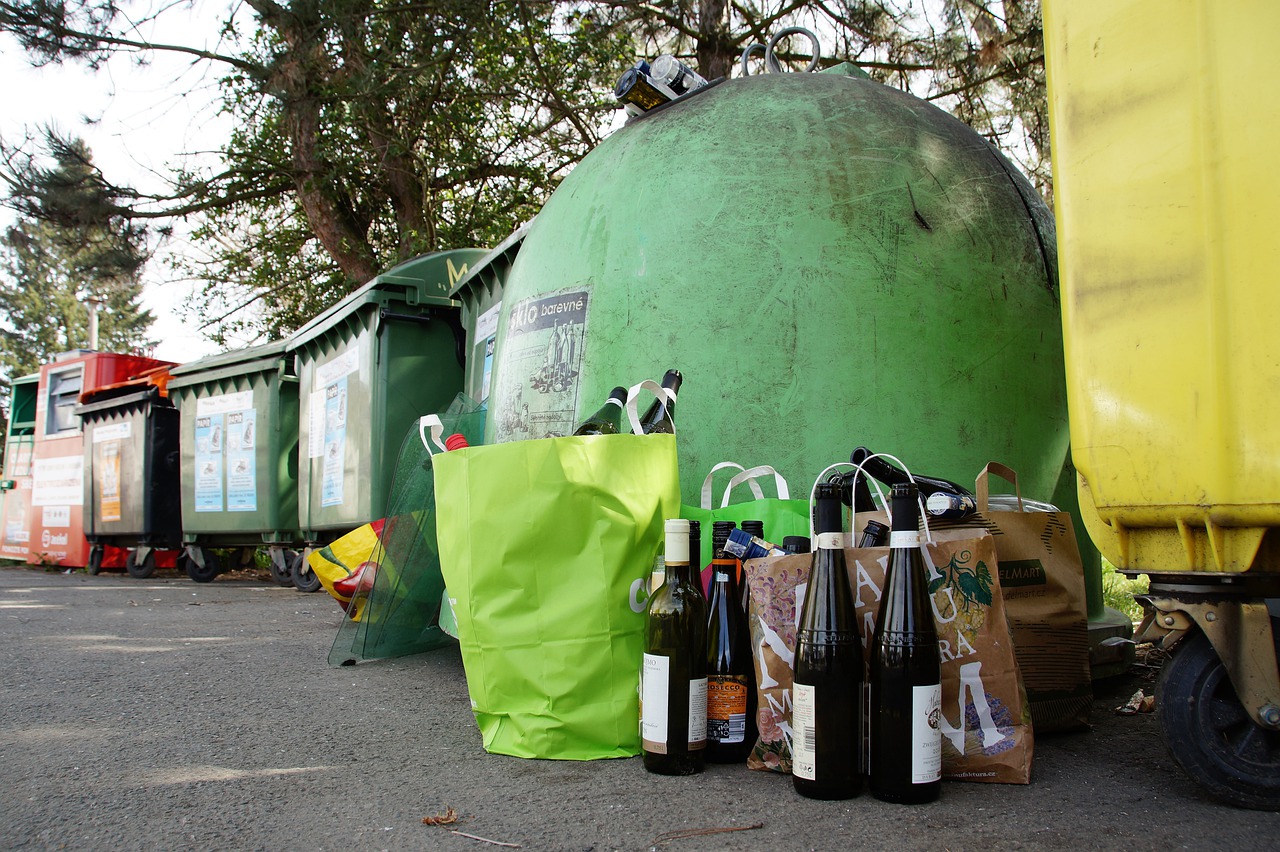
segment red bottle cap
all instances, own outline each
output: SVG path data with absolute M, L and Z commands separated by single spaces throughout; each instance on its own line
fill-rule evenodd
M 460 433 L 455 433 L 445 438 L 445 444 L 446 450 L 452 451 L 460 448 L 464 448 L 469 446 L 467 439 Z

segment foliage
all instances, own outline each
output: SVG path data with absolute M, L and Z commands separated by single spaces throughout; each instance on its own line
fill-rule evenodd
M 33 159 L 25 167 L 35 178 L 16 199 L 26 216 L 5 232 L 0 242 L 0 368 L 9 379 L 32 372 L 59 352 L 88 346 L 89 299 L 98 300 L 99 347 L 125 351 L 149 345 L 145 337 L 153 317 L 139 305 L 142 287 L 138 276 L 148 256 L 144 235 L 124 218 L 83 143 L 76 140 L 54 147 L 56 161 L 49 167 Z
M 824 51 L 822 67 L 848 60 L 866 70 L 873 78 L 938 104 L 974 128 L 1016 161 L 1050 205 L 1052 198 L 1042 24 L 1039 0 L 1008 0 L 986 3 L 975 0 L 768 0 L 764 2 L 615 0 L 587 5 L 605 9 L 614 23 L 627 27 L 645 55 L 670 51 L 696 67 L 707 79 L 738 73 L 739 57 L 751 43 L 765 44 L 786 26 L 805 26 L 817 35 Z M 778 42 L 776 49 L 787 68 L 804 67 L 810 47 L 806 38 L 794 36 Z
M 0 0 L 0 28 L 16 35 L 36 60 L 100 63 L 120 51 L 177 50 L 223 74 L 223 106 L 238 128 L 220 154 L 220 169 L 177 172 L 166 196 L 136 197 L 131 212 L 140 221 L 200 213 L 194 234 L 206 254 L 180 263 L 180 271 L 208 284 L 208 294 L 192 306 L 220 338 L 246 324 L 278 337 L 390 265 L 441 248 L 494 244 L 534 213 L 565 171 L 593 147 L 612 107 L 608 85 L 630 50 L 621 35 L 547 0 L 427 0 L 413 4 L 392 0 L 248 0 L 246 12 L 228 14 L 218 51 L 182 45 L 156 46 L 137 36 L 123 7 L 109 0 Z
M 1147 593 L 1149 586 L 1149 578 L 1145 574 L 1131 579 L 1119 573 L 1111 563 L 1103 558 L 1102 565 L 1102 583 L 1104 604 L 1128 616 L 1132 622 L 1142 621 L 1143 613 L 1142 606 L 1134 600 L 1134 596 Z
M 673 51 L 709 78 L 736 74 L 740 53 L 792 24 L 810 27 L 824 44 L 823 65 L 851 60 L 885 83 L 907 89 L 953 111 L 1013 156 L 1047 197 L 1051 193 L 1039 0 L 927 0 L 421 0 L 251 0 L 229 9 L 216 47 L 149 43 L 136 23 L 151 17 L 142 0 L 0 0 L 0 30 L 17 36 L 35 62 L 81 61 L 95 68 L 116 54 L 145 58 L 159 49 L 184 54 L 222 77 L 223 108 L 237 128 L 218 156 L 218 168 L 176 170 L 169 193 L 148 196 L 112 187 L 131 226 L 191 216 L 200 255 L 182 257 L 174 271 L 206 285 L 190 307 L 216 341 L 253 332 L 279 338 L 382 270 L 420 253 L 446 248 L 493 245 L 534 214 L 566 172 L 594 146 L 612 118 L 611 85 L 635 57 Z M 783 62 L 793 67 L 807 59 L 808 44 L 793 37 L 777 45 Z M 20 187 L 32 176 L 9 165 L 11 179 Z

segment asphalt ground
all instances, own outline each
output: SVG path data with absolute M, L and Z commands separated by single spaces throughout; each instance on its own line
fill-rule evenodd
M 517 846 L 533 850 L 874 849 L 1267 849 L 1280 847 L 1280 814 L 1233 809 L 1207 800 L 1167 755 L 1154 715 L 1113 713 L 1137 688 L 1151 690 L 1150 673 L 1140 669 L 1097 685 L 1092 731 L 1039 737 L 1030 786 L 945 782 L 941 801 L 926 806 L 898 807 L 864 796 L 844 802 L 812 802 L 793 793 L 789 777 L 715 765 L 700 776 L 671 778 L 648 775 L 638 759 L 585 762 L 537 761 L 485 754 L 470 712 L 463 668 L 455 646 L 408 658 L 333 669 L 326 662 L 342 613 L 324 593 L 307 595 L 266 582 L 223 577 L 203 586 L 169 571 L 148 579 L 0 568 L 0 756 L 0 847 L 11 849 L 495 850 Z M 453 809 L 459 821 L 443 827 L 423 823 Z M 710 831 L 675 839 L 669 832 Z

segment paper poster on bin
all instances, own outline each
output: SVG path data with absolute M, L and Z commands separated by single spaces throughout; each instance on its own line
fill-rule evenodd
M 100 520 L 104 522 L 121 521 L 121 483 L 120 466 L 121 440 L 111 440 L 99 441 L 97 433 L 94 434 L 94 478 L 99 500 L 98 511 Z
M 344 376 L 324 389 L 324 455 L 322 465 L 322 484 L 321 505 L 325 507 L 342 505 L 344 501 L 344 482 L 346 439 L 345 428 L 347 409 L 347 380 Z
M 230 412 L 227 416 L 227 428 L 225 449 L 226 463 L 226 511 L 256 511 L 256 410 L 249 410 Z
M 495 414 L 498 441 L 570 435 L 575 427 L 579 383 L 588 310 L 589 292 L 581 289 L 523 300 L 512 307 L 504 338 L 504 369 L 494 390 L 496 402 L 491 406 Z
M 222 450 L 224 431 L 224 415 L 219 413 L 195 418 L 195 454 L 194 506 L 196 512 L 222 512 L 224 505 L 223 501 Z

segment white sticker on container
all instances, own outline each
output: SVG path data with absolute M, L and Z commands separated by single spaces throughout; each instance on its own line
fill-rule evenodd
M 44 527 L 53 528 L 62 528 L 69 527 L 71 522 L 71 516 L 70 507 L 66 506 L 47 506 L 42 508 L 42 519 Z
M 119 423 L 96 427 L 93 429 L 92 440 L 95 444 L 111 440 L 117 440 L 126 439 L 131 436 L 131 421 L 124 421 Z
M 495 335 L 497 329 L 501 306 L 499 301 L 483 313 L 477 318 L 475 326 L 475 341 L 484 340 Z
M 83 482 L 84 460 L 83 455 L 78 454 L 73 456 L 35 459 L 33 469 L 32 506 L 83 505 Z
M 315 368 L 313 390 L 318 391 L 342 378 L 357 372 L 360 367 L 360 358 L 358 346 L 352 346 L 341 354 Z
M 197 416 L 207 416 L 253 408 L 253 391 L 243 391 L 237 393 L 218 395 L 198 399 L 196 405 Z

